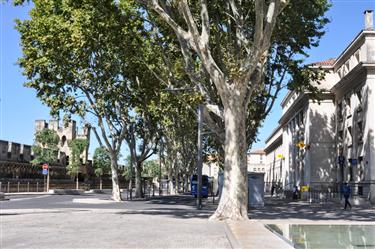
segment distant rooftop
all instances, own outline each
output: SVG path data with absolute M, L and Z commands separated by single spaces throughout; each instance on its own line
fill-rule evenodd
M 312 63 L 312 65 L 321 66 L 333 66 L 336 60 L 335 58 L 332 58 L 322 61 Z
M 249 153 L 251 154 L 265 154 L 265 151 L 262 149 L 256 149 L 258 150 L 254 150 Z

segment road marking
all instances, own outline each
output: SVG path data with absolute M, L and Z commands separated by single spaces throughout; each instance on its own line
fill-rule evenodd
M 49 195 L 44 195 L 46 196 L 40 196 L 27 198 L 23 198 L 11 199 L 8 201 L 20 201 L 25 200 L 36 199 L 49 197 Z

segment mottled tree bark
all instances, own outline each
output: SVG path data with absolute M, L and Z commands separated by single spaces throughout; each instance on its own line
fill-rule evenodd
M 242 220 L 248 218 L 247 213 L 248 198 L 247 185 L 247 160 L 246 155 L 247 145 L 246 140 L 245 117 L 246 109 L 239 99 L 230 98 L 224 110 L 225 130 L 225 142 L 224 146 L 225 152 L 224 179 L 224 184 L 221 198 L 217 210 L 210 219 L 221 219 Z
M 140 163 L 136 163 L 135 172 L 135 197 L 137 198 L 141 198 L 143 197 L 142 184 L 141 175 L 142 171 L 142 167 Z
M 112 184 L 112 199 L 119 202 L 122 200 L 120 191 L 118 173 L 118 167 L 117 160 L 116 156 L 111 155 L 111 166 Z

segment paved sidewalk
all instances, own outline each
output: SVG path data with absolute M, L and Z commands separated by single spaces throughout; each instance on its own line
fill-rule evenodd
M 259 222 L 255 221 L 243 221 L 241 222 L 227 222 L 227 225 L 233 235 L 235 243 L 232 243 L 233 248 L 252 249 L 258 249 L 262 248 L 273 249 L 291 249 L 295 248 L 277 236 L 267 229 L 264 225 Z

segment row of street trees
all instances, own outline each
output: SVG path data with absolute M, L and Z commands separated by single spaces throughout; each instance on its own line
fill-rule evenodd
M 324 32 L 323 27 L 328 21 L 324 14 L 330 6 L 327 0 L 253 0 L 249 1 L 235 0 L 207 2 L 206 0 L 178 0 L 174 1 L 142 0 L 112 0 L 54 1 L 34 0 L 34 6 L 30 14 L 31 20 L 17 21 L 17 28 L 21 35 L 23 54 L 19 62 L 29 80 L 26 85 L 37 90 L 37 96 L 51 108 L 51 114 L 58 115 L 62 112 L 79 115 L 93 126 L 93 130 L 101 146 L 105 147 L 110 156 L 113 187 L 113 199 L 121 200 L 118 184 L 117 163 L 121 147 L 125 140 L 129 148 L 135 176 L 140 179 L 143 162 L 156 152 L 158 143 L 162 161 L 168 168 L 168 176 L 189 175 L 195 168 L 196 141 L 195 130 L 195 109 L 198 104 L 204 105 L 204 120 L 206 127 L 215 134 L 205 140 L 206 150 L 217 153 L 224 167 L 224 187 L 218 208 L 212 219 L 247 219 L 247 172 L 246 153 L 256 139 L 258 128 L 271 109 L 280 90 L 285 87 L 300 91 L 308 91 L 318 96 L 319 92 L 309 82 L 321 80 L 322 74 L 303 64 L 308 49 L 317 45 Z M 172 87 L 192 90 L 176 96 L 164 90 Z M 140 195 L 139 183 L 135 181 Z

